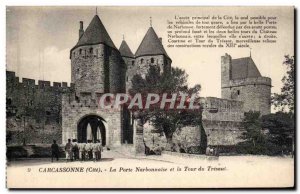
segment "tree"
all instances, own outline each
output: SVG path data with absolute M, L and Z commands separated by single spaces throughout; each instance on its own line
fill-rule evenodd
M 262 116 L 262 127 L 268 129 L 269 131 L 269 140 L 273 143 L 282 148 L 281 149 L 281 150 L 286 151 L 292 151 L 295 124 L 294 126 L 294 118 L 290 116 L 290 114 L 282 112 L 278 112 L 276 113 Z
M 283 86 L 281 89 L 281 93 L 279 94 L 274 93 L 272 96 L 272 102 L 274 106 L 282 111 L 283 111 L 287 108 L 290 110 L 287 112 L 294 113 L 294 103 L 295 91 L 294 87 L 295 77 L 295 68 L 294 63 L 295 61 L 293 56 L 286 55 L 283 64 L 286 65 L 287 69 L 286 75 L 282 78 Z
M 260 115 L 260 112 L 256 112 L 251 111 L 247 112 L 246 111 L 245 116 L 243 122 L 243 126 L 245 130 L 246 131 L 242 133 L 242 139 L 243 139 L 252 143 L 253 147 L 255 147 L 260 144 L 265 142 L 266 139 L 265 136 L 262 131 L 262 123 Z
M 162 93 L 172 94 L 176 93 L 177 94 L 182 93 L 193 94 L 197 94 L 197 98 L 199 101 L 199 92 L 201 88 L 199 84 L 191 88 L 188 87 L 187 80 L 188 76 L 185 71 L 179 68 L 171 68 L 171 72 L 167 73 L 160 73 L 160 68 L 155 66 L 150 66 L 145 78 L 144 78 L 139 75 L 135 75 L 132 80 L 132 88 L 129 92 L 131 95 L 135 95 L 136 93 L 140 93 L 145 96 L 149 93 L 164 94 Z M 202 134 L 203 133 L 202 120 L 202 114 L 200 109 L 191 110 L 181 109 L 170 109 L 166 106 L 163 110 L 157 107 L 146 110 L 140 111 L 142 116 L 143 123 L 150 121 L 153 126 L 164 134 L 167 140 L 167 145 L 166 149 L 170 150 L 173 143 L 172 138 L 175 131 L 180 130 L 184 126 L 190 125 L 191 126 L 199 126 Z M 202 145 L 201 147 L 206 147 L 207 147 Z M 204 138 L 201 136 L 202 140 Z M 205 142 L 204 140 L 201 141 Z
M 292 136 L 293 138 L 294 125 L 293 120 L 289 113 L 278 112 L 278 113 L 260 116 L 260 112 L 253 112 L 251 111 L 246 113 L 243 122 L 243 126 L 245 130 L 242 135 L 242 137 L 245 141 L 238 144 L 237 147 L 237 152 L 245 154 L 257 154 L 276 155 L 281 154 L 284 152 L 291 152 L 293 149 L 292 145 L 293 145 Z

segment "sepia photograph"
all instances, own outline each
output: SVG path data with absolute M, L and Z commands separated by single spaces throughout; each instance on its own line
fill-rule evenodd
M 295 75 L 295 7 L 290 6 L 75 6 L 6 6 L 6 161 L 6 188 L 11 189 L 58 188 L 81 189 L 137 189 L 141 188 L 160 189 L 186 189 L 191 188 L 214 189 L 263 188 L 290 189 L 295 188 Z

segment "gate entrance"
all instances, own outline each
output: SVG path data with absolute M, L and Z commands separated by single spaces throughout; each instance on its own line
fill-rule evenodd
M 86 142 L 89 140 L 90 140 L 95 143 L 97 140 L 101 140 L 102 145 L 105 146 L 106 144 L 106 130 L 103 122 L 107 122 L 101 117 L 96 115 L 88 115 L 84 117 L 78 122 L 77 128 L 77 132 L 78 142 L 81 143 Z

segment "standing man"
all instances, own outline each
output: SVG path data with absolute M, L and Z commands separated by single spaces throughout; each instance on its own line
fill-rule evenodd
M 101 160 L 101 152 L 103 151 L 103 147 L 101 141 L 102 140 L 97 140 L 97 160 Z
M 66 143 L 65 150 L 66 154 L 66 158 L 67 162 L 72 160 L 72 148 L 73 146 L 71 142 L 71 139 L 68 139 L 68 143 Z
M 87 151 L 87 156 L 89 160 L 92 159 L 92 146 L 91 142 L 93 141 L 89 140 L 88 141 L 88 142 L 85 147 L 86 153 Z
M 59 158 L 59 147 L 57 143 L 56 144 L 56 140 L 53 140 L 53 144 L 51 146 L 51 162 L 53 162 L 53 158 L 55 157 L 57 162 Z
M 98 158 L 98 147 L 97 143 L 92 143 L 92 149 L 93 157 L 94 163 Z
M 85 160 L 86 156 L 85 158 L 86 152 L 86 147 L 85 149 L 86 145 L 86 142 L 82 142 L 84 143 L 78 143 L 79 154 L 79 158 L 81 161 Z
M 72 140 L 73 145 L 72 150 L 73 158 L 75 161 L 80 158 L 77 156 L 79 155 L 78 151 L 79 152 L 77 140 L 75 139 Z

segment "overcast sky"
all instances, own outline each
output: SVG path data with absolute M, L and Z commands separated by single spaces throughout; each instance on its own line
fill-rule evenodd
M 230 54 L 232 58 L 249 57 L 249 48 L 235 48 L 231 49 L 225 48 L 218 48 L 208 49 L 196 48 L 190 49 L 166 48 L 167 40 L 167 34 L 166 29 L 167 23 L 167 19 L 173 19 L 175 15 L 181 15 L 198 16 L 211 14 L 246 15 L 253 16 L 266 15 L 278 17 L 278 40 L 276 44 L 267 44 L 251 45 L 252 49 L 252 57 L 258 68 L 263 76 L 271 77 L 273 87 L 271 92 L 280 92 L 281 80 L 286 70 L 282 63 L 286 54 L 293 55 L 294 47 L 293 35 L 294 29 L 293 12 L 292 8 L 286 9 L 273 7 L 257 8 L 252 8 L 194 7 L 98 7 L 98 14 L 112 39 L 118 49 L 121 43 L 123 33 L 129 46 L 134 54 L 150 25 L 148 17 L 152 16 L 153 23 L 153 27 L 158 35 L 163 38 L 163 43 L 168 54 L 173 60 L 172 66 L 184 68 L 189 75 L 189 85 L 201 84 L 202 88 L 202 96 L 221 96 L 221 56 L 226 53 Z M 7 70 L 14 71 L 21 77 L 61 82 L 62 81 L 70 82 L 71 77 L 70 68 L 69 50 L 78 42 L 78 37 L 79 21 L 83 20 L 85 29 L 95 14 L 95 7 L 7 7 Z

